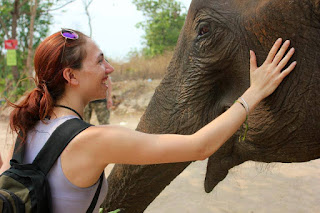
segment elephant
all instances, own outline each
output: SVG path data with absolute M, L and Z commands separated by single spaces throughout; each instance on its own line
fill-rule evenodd
M 320 39 L 320 0 L 193 0 L 191 4 L 170 63 L 163 79 L 157 88 L 149 104 L 138 125 L 137 131 L 158 134 L 170 133 L 177 134 L 192 134 L 228 109 L 250 85 L 249 64 L 249 50 L 255 51 L 259 65 L 264 61 L 272 45 L 277 38 L 289 39 L 296 52 L 288 64 L 297 60 L 297 66 L 284 80 L 272 95 L 263 100 L 249 116 L 248 121 L 249 128 L 243 141 L 238 139 L 243 133 L 243 128 L 239 129 L 223 146 L 208 159 L 204 188 L 207 193 L 211 192 L 217 184 L 227 176 L 228 170 L 247 161 L 288 163 L 293 162 L 306 162 L 320 157 Z M 108 177 L 109 189 L 104 205 L 107 211 L 122 208 L 131 213 L 143 212 L 147 207 L 173 179 L 181 173 L 191 162 L 139 166 L 135 165 L 116 165 Z

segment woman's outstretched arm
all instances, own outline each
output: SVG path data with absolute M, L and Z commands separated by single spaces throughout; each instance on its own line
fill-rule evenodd
M 70 149 L 65 151 L 74 153 L 65 156 L 81 156 L 76 159 L 91 166 L 93 162 L 103 167 L 110 163 L 133 164 L 152 164 L 200 160 L 207 158 L 222 146 L 239 128 L 245 120 L 248 113 L 252 111 L 261 100 L 271 94 L 279 85 L 286 76 L 294 69 L 296 62 L 294 62 L 287 68 L 283 70 L 294 52 L 293 47 L 285 56 L 285 53 L 291 43 L 287 40 L 280 49 L 283 40 L 278 39 L 270 51 L 266 61 L 258 68 L 254 51 L 250 51 L 250 75 L 251 85 L 241 97 L 244 99 L 248 106 L 247 110 L 239 103 L 235 103 L 225 112 L 197 132 L 191 135 L 182 135 L 168 134 L 156 135 L 143 133 L 116 126 L 103 126 L 91 127 L 78 135 L 70 145 Z

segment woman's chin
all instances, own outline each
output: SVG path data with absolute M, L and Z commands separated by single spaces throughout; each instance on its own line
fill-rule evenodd
M 106 92 L 104 92 L 104 93 L 98 96 L 95 100 L 107 99 L 106 98 Z

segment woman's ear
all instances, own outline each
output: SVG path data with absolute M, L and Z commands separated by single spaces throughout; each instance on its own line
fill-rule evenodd
M 63 76 L 70 85 L 78 85 L 79 83 L 78 78 L 77 80 L 75 73 L 74 75 L 74 70 L 70 68 L 65 68 L 63 72 Z

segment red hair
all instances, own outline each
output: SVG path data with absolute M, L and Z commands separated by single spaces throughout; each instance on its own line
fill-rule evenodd
M 46 38 L 36 49 L 34 59 L 34 66 L 36 75 L 35 80 L 37 87 L 27 94 L 25 98 L 20 103 L 16 104 L 9 102 L 9 105 L 15 108 L 10 115 L 10 126 L 12 130 L 18 133 L 20 131 L 22 135 L 22 141 L 25 141 L 27 132 L 32 129 L 39 120 L 43 121 L 48 115 L 52 113 L 54 106 L 64 93 L 67 81 L 63 78 L 63 70 L 66 68 L 80 69 L 82 65 L 82 61 L 86 56 L 85 45 L 88 37 L 80 32 L 72 30 L 80 36 L 77 40 L 66 39 L 58 32 Z

